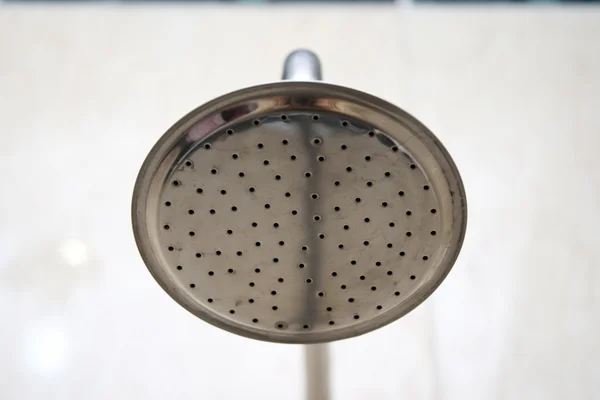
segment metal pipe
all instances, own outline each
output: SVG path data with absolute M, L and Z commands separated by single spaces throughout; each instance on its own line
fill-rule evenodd
M 330 380 L 329 373 L 329 351 L 328 344 L 305 345 L 306 367 L 306 400 L 326 400 L 330 398 L 330 389 L 329 384 Z
M 316 54 L 309 50 L 303 49 L 298 49 L 289 54 L 286 59 L 284 64 L 283 75 L 283 80 L 309 81 L 318 80 L 322 80 L 321 64 Z
M 330 398 L 329 377 L 329 351 L 328 344 L 305 345 L 306 400 L 327 400 Z M 283 80 L 309 81 L 322 80 L 322 74 L 321 65 L 317 55 L 309 50 L 303 49 L 298 49 L 289 54 L 286 59 L 284 64 L 283 75 Z

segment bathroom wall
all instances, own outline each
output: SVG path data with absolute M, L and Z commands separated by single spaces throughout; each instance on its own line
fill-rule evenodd
M 304 395 L 303 347 L 262 343 L 221 332 L 190 315 L 159 289 L 139 257 L 130 229 L 130 201 L 137 170 L 156 139 L 183 114 L 213 97 L 241 87 L 278 79 L 285 54 L 297 47 L 309 47 L 321 55 L 326 80 L 373 93 L 403 107 L 429 126 L 449 149 L 463 176 L 469 201 L 469 226 L 463 251 L 449 277 L 429 300 L 409 315 L 377 332 L 331 345 L 332 393 L 336 400 L 404 399 L 469 400 L 598 398 L 600 353 L 600 258 L 599 254 L 600 134 L 600 9 L 547 7 L 426 7 L 314 5 L 245 7 L 173 5 L 122 6 L 114 4 L 5 5 L 0 8 L 0 253 L 0 397 L 4 399 L 302 399 Z

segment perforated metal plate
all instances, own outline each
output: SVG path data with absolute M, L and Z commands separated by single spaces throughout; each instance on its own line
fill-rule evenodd
M 436 138 L 420 123 L 395 106 L 361 92 L 322 83 L 281 82 L 242 90 L 212 101 L 187 115 L 165 134 L 149 155 L 136 182 L 133 206 L 133 224 L 138 247 L 151 273 L 165 290 L 185 308 L 214 325 L 245 336 L 263 340 L 293 343 L 323 342 L 351 337 L 375 329 L 403 316 L 429 296 L 449 272 L 460 250 L 466 226 L 466 205 L 463 187 L 453 162 Z

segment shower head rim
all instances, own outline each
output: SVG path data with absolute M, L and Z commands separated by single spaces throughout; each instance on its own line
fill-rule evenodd
M 446 277 L 455 263 L 463 244 L 467 222 L 467 212 L 466 197 L 461 177 L 453 160 L 437 137 L 418 120 L 403 110 L 384 100 L 360 91 L 336 85 L 320 82 L 284 81 L 250 87 L 226 94 L 200 106 L 186 115 L 173 125 L 158 141 L 147 156 L 138 175 L 134 189 L 132 205 L 132 221 L 135 241 L 145 264 L 157 283 L 176 301 L 193 314 L 211 324 L 227 331 L 250 338 L 271 342 L 304 344 L 327 342 L 344 339 L 364 334 L 386 325 L 409 313 L 431 295 Z M 444 259 L 444 267 L 431 285 L 425 287 L 412 298 L 410 304 L 390 310 L 371 320 L 359 325 L 323 333 L 317 332 L 308 332 L 301 335 L 294 335 L 284 332 L 275 332 L 266 334 L 262 331 L 238 327 L 230 321 L 197 305 L 170 280 L 153 249 L 148 233 L 145 215 L 149 189 L 156 171 L 173 145 L 187 130 L 193 123 L 223 108 L 223 105 L 234 104 L 245 98 L 268 97 L 274 94 L 301 97 L 303 93 L 314 94 L 316 91 L 321 96 L 344 99 L 359 104 L 367 104 L 371 108 L 385 114 L 403 125 L 408 125 L 411 130 L 421 135 L 421 140 L 428 140 L 429 146 L 433 146 L 445 163 L 444 174 L 453 193 L 453 216 L 457 225 L 451 246 L 451 251 Z

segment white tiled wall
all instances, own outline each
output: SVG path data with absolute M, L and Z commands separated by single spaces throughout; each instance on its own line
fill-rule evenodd
M 600 220 L 600 8 L 422 8 L 323 6 L 282 7 L 80 6 L 64 4 L 58 6 L 0 7 L 0 321 L 0 399 L 303 399 L 303 348 L 262 343 L 230 335 L 195 319 L 161 291 L 140 261 L 130 229 L 130 197 L 137 170 L 154 141 L 184 113 L 213 97 L 244 86 L 279 79 L 282 59 L 294 47 L 310 47 L 321 55 L 326 79 L 373 93 L 402 106 L 426 123 L 442 140 L 459 166 L 467 189 L 470 217 L 465 247 L 450 277 L 425 304 L 398 322 L 376 332 L 332 345 L 333 396 L 336 400 L 405 399 L 541 399 L 596 399 L 600 390 L 600 258 L 598 224 Z

